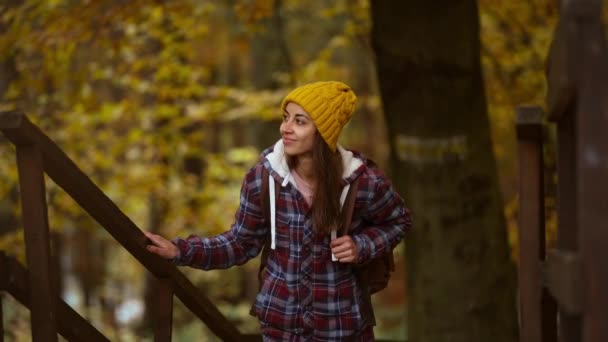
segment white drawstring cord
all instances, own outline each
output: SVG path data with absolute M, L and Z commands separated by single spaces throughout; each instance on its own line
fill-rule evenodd
M 276 247 L 276 208 L 275 183 L 273 177 L 269 174 L 269 188 L 270 204 L 271 226 L 271 248 L 273 251 Z M 287 185 L 289 181 L 290 174 L 288 173 L 281 184 L 282 188 Z
M 276 212 L 276 208 L 275 187 L 275 183 L 273 177 L 269 174 L 269 186 L 270 208 L 271 231 L 271 249 L 274 250 L 276 246 L 276 217 L 275 219 Z

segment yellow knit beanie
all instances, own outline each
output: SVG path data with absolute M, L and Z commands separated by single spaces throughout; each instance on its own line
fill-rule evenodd
M 303 108 L 311 117 L 317 129 L 331 150 L 335 152 L 338 138 L 341 131 L 344 126 L 350 119 L 354 111 L 356 102 L 356 96 L 352 89 L 347 85 L 341 82 L 333 81 L 326 81 L 307 84 L 299 87 L 290 92 L 283 100 L 281 106 L 283 111 L 289 102 L 294 102 Z

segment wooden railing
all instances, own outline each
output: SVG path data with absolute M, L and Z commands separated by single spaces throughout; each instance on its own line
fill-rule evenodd
M 560 20 L 556 29 L 548 59 L 548 92 L 547 99 L 548 119 L 555 124 L 557 136 L 557 198 L 558 234 L 555 248 L 545 253 L 542 160 L 542 127 L 543 111 L 538 107 L 518 108 L 518 128 L 520 171 L 520 263 L 519 274 L 520 306 L 520 341 L 525 342 L 582 342 L 608 342 L 608 236 L 608 92 L 608 50 L 602 17 L 604 0 L 573 0 L 560 2 Z
M 87 321 L 61 299 L 55 297 L 57 327 L 60 334 L 70 341 L 78 341 L 105 342 L 109 340 Z M 31 293 L 28 281 L 29 277 L 28 271 L 13 258 L 5 256 L 3 253 L 0 253 L 0 284 L 0 290 L 9 292 L 18 302 L 27 307 L 31 307 Z M 3 332 L 0 319 L 0 340 L 2 340 Z
M 59 298 L 53 279 L 50 263 L 49 229 L 44 180 L 45 173 L 68 194 L 142 265 L 155 276 L 157 284 L 157 306 L 153 311 L 155 341 L 170 341 L 172 332 L 172 318 L 173 296 L 176 295 L 187 308 L 204 322 L 211 331 L 224 341 L 261 340 L 260 336 L 241 334 L 231 322 L 226 319 L 212 302 L 202 293 L 171 263 L 146 251 L 147 239 L 143 233 L 74 163 L 61 149 L 21 112 L 1 112 L 0 117 L 0 130 L 16 147 L 27 262 L 27 271 L 13 260 L 3 256 L 0 260 L 0 275 L 8 274 L 10 278 L 0 276 L 0 290 L 5 289 L 20 302 L 30 308 L 32 336 L 33 341 L 57 341 L 57 332 L 70 340 L 103 341 L 108 340 Z

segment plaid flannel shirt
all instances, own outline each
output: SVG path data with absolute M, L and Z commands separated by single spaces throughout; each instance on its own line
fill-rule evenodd
M 291 181 L 276 189 L 281 192 L 276 205 L 276 249 L 270 251 L 260 290 L 254 305 L 254 310 L 262 325 L 324 341 L 336 341 L 358 334 L 374 322 L 364 322 L 360 310 L 361 294 L 352 271 L 353 264 L 331 261 L 330 235 L 320 236 L 313 233 L 311 209 Z M 281 183 L 287 175 L 280 165 L 267 158 L 259 162 L 246 173 L 241 189 L 240 204 L 230 230 L 213 237 L 201 237 L 192 235 L 185 239 L 178 238 L 173 240 L 180 250 L 180 257 L 175 261 L 177 265 L 186 265 L 207 270 L 220 269 L 242 264 L 258 255 L 269 234 L 269 225 L 264 220 L 260 201 L 262 168 L 267 168 L 272 176 Z M 358 263 L 363 263 L 391 249 L 397 245 L 411 225 L 410 215 L 401 198 L 393 189 L 387 178 L 376 168 L 368 167 L 363 157 L 340 148 L 344 160 L 353 161 L 358 160 L 358 167 L 343 179 L 344 186 L 360 176 L 350 233 L 358 248 Z M 282 144 L 280 140 L 274 147 L 274 152 L 282 154 Z M 266 157 L 273 152 L 271 148 L 262 153 Z

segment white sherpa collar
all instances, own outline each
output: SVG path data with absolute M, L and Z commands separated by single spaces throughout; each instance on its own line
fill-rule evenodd
M 295 187 L 295 182 L 288 176 L 290 171 L 284 153 L 284 144 L 282 140 L 279 140 L 274 146 L 272 152 L 266 155 L 266 158 L 270 164 L 271 168 L 280 176 L 281 182 L 287 184 L 283 181 L 287 178 Z M 344 149 L 341 145 L 337 145 L 337 149 L 341 155 L 343 163 L 343 173 L 342 178 L 346 179 L 354 173 L 363 163 L 361 159 L 354 156 L 352 152 Z

